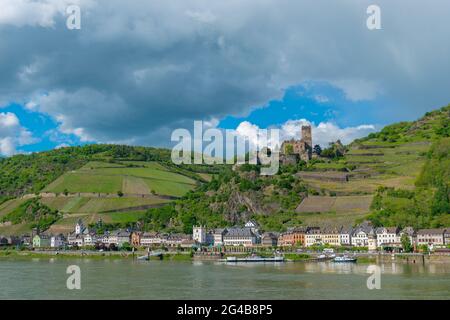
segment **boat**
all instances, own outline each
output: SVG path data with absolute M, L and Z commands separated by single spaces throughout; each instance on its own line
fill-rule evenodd
M 239 258 L 232 256 L 234 257 L 228 257 L 224 260 L 229 263 L 244 262 L 284 262 L 285 260 L 286 259 L 282 256 L 278 256 L 270 257 L 267 258 L 258 256 L 252 256 L 243 258 Z
M 333 259 L 334 262 L 356 262 L 357 260 L 358 259 L 346 256 L 338 256 Z

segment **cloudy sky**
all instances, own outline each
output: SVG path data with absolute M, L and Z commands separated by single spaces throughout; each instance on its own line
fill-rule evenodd
M 175 128 L 193 128 L 193 120 L 205 120 L 208 126 L 241 130 L 250 127 L 281 127 L 286 135 L 295 134 L 295 125 L 308 122 L 313 125 L 314 142 L 322 144 L 338 138 L 348 142 L 395 121 L 416 119 L 425 112 L 449 104 L 450 72 L 450 1 L 444 0 L 418 1 L 345 0 L 337 1 L 313 0 L 129 0 L 0 0 L 0 155 L 49 149 L 61 146 L 100 142 L 161 146 L 171 146 L 170 135 Z M 81 30 L 69 30 L 66 26 L 68 4 L 78 4 L 81 10 Z M 381 30 L 369 30 L 366 25 L 367 7 L 376 3 L 381 9 Z

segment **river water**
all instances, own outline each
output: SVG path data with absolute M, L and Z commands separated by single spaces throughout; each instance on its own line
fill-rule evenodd
M 368 264 L 341 264 L 330 262 L 306 262 L 271 264 L 228 264 L 217 262 L 188 262 L 112 260 L 66 259 L 41 259 L 26 260 L 0 259 L 0 299 L 303 299 L 450 299 L 450 265 L 446 264 L 406 264 L 394 263 L 380 264 L 381 276 L 381 289 L 368 290 L 366 282 L 369 276 L 367 272 Z M 68 265 L 79 265 L 81 272 L 81 290 L 67 290 L 66 281 L 69 276 L 66 272 Z

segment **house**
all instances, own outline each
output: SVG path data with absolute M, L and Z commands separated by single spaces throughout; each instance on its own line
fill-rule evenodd
M 0 237 L 0 246 L 5 246 L 9 245 L 9 241 L 7 237 L 1 236 Z
M 305 237 L 305 246 L 308 247 L 316 245 L 322 245 L 322 234 L 319 227 L 309 227 L 306 232 Z
M 213 233 L 213 245 L 216 246 L 220 246 L 224 244 L 223 239 L 224 241 L 224 236 L 228 230 L 225 228 L 217 228 L 219 229 L 215 229 Z
M 361 247 L 368 247 L 368 237 L 369 233 L 373 231 L 373 228 L 370 222 L 364 222 L 353 230 L 353 232 L 351 236 L 351 240 L 352 246 Z
M 341 245 L 340 238 L 340 230 L 337 228 L 325 228 L 321 230 L 321 238 L 322 244 L 327 244 L 333 246 L 339 246 Z
M 420 245 L 433 245 L 441 246 L 445 244 L 444 237 L 445 229 L 419 229 L 417 233 L 417 244 Z
M 206 245 L 214 245 L 214 230 L 209 230 L 206 234 Z
M 141 244 L 141 237 L 143 233 L 139 231 L 133 231 L 131 235 L 131 245 L 134 247 L 139 247 Z
M 50 246 L 53 248 L 61 248 L 65 246 L 66 244 L 66 239 L 64 235 L 63 234 L 59 234 L 57 235 L 51 236 L 50 241 Z
M 131 233 L 127 231 L 123 230 L 116 230 L 109 235 L 109 245 L 113 244 L 118 247 L 122 247 L 125 243 L 130 243 L 131 235 Z
M 154 246 L 158 246 L 162 245 L 166 243 L 166 239 L 167 237 L 161 234 L 154 232 L 145 232 L 141 235 L 140 244 L 142 246 L 149 247 Z
M 0 236 L 0 246 L 15 245 L 19 245 L 22 243 L 21 238 L 14 236 Z
M 74 232 L 72 233 L 70 233 L 67 237 L 67 242 L 69 246 L 73 246 L 82 247 L 84 244 L 83 237 L 81 234 L 77 234 Z
M 224 234 L 223 239 L 223 244 L 226 246 L 237 246 L 241 245 L 246 246 L 251 246 L 255 244 L 257 240 L 257 238 L 250 228 L 245 228 L 233 227 L 226 230 L 228 231 Z
M 171 234 L 167 236 L 166 241 L 166 245 L 170 247 L 176 247 L 186 245 L 189 247 L 194 243 L 195 245 L 195 241 L 190 241 L 194 239 L 189 235 L 183 234 Z
M 100 242 L 105 245 L 109 245 L 110 243 L 110 232 L 108 231 L 107 230 L 104 234 L 97 237 L 99 242 Z
M 22 235 L 21 237 L 21 241 L 24 246 L 28 246 L 32 245 L 32 237 L 28 234 L 29 235 L 25 234 L 27 235 Z
M 389 247 L 401 247 L 401 243 L 400 239 L 399 228 L 397 227 L 378 227 L 380 228 L 376 228 L 376 234 L 377 246 L 378 248 Z
M 257 222 L 253 220 L 249 220 L 249 221 L 245 223 L 245 227 L 248 228 L 252 229 L 251 230 L 255 235 L 259 233 L 259 227 L 260 227 L 258 223 Z
M 262 246 L 271 247 L 276 247 L 278 243 L 278 237 L 275 233 L 269 232 L 265 232 L 261 237 L 261 244 Z
M 97 237 L 95 233 L 93 232 L 89 232 L 87 233 L 82 235 L 83 241 L 83 245 L 86 246 L 94 246 L 97 242 Z
M 444 232 L 444 244 L 446 245 L 450 245 L 450 228 L 447 228 Z
M 206 244 L 206 234 L 207 234 L 205 226 L 193 226 L 193 240 L 200 244 Z
M 51 243 L 50 240 L 50 236 L 43 234 L 37 234 L 33 237 L 32 244 L 33 242 L 33 247 L 36 248 L 50 247 Z
M 343 246 L 350 246 L 351 244 L 351 236 L 353 232 L 353 228 L 351 227 L 342 227 L 340 231 L 340 237 L 339 235 L 340 240 L 340 244 Z
M 307 229 L 308 228 L 302 227 L 294 227 L 292 228 L 288 228 L 287 231 L 282 233 L 279 237 L 278 242 L 280 246 L 290 246 L 299 245 L 304 246 L 305 244 L 305 236 Z

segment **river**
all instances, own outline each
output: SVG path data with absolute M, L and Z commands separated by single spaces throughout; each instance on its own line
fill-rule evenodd
M 0 299 L 303 299 L 450 299 L 450 264 L 412 264 L 392 263 L 380 264 L 381 276 L 381 289 L 368 290 L 366 282 L 370 274 L 366 273 L 368 264 L 341 264 L 330 262 L 306 262 L 271 264 L 227 264 L 216 262 L 200 262 L 136 261 L 116 259 L 107 260 L 87 259 L 45 259 L 41 258 L 28 260 L 0 259 Z M 69 265 L 79 265 L 81 272 L 81 290 L 69 290 L 66 286 L 68 275 L 65 271 Z

